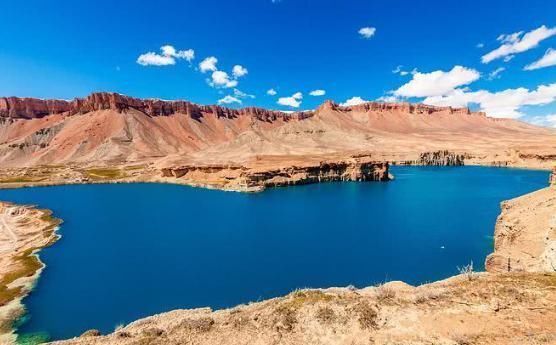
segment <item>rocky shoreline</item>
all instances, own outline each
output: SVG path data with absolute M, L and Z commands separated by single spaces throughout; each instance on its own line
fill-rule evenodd
M 56 232 L 61 220 L 52 217 L 50 211 L 38 209 L 30 206 L 22 206 L 4 202 L 0 202 L 0 343 L 4 344 L 15 342 L 15 336 L 12 329 L 13 322 L 23 314 L 24 310 L 21 300 L 29 293 L 44 267 L 37 254 L 39 250 L 54 243 L 59 237 Z

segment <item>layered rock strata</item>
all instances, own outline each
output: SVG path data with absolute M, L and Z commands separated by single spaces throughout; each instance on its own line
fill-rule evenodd
M 263 121 L 274 121 L 278 119 L 300 119 L 311 116 L 311 112 L 297 112 L 290 114 L 253 107 L 234 109 L 214 105 L 204 106 L 185 101 L 167 101 L 156 99 L 139 99 L 115 93 L 100 92 L 92 94 L 84 98 L 77 98 L 71 101 L 59 100 L 45 100 L 32 98 L 0 97 L 0 117 L 28 119 L 41 118 L 49 115 L 60 114 L 74 115 L 103 110 L 114 110 L 121 112 L 131 109 L 140 111 L 150 116 L 166 116 L 178 113 L 188 115 L 192 118 L 199 119 L 205 113 L 212 113 L 223 118 L 234 118 L 240 116 L 251 116 Z
M 389 181 L 388 163 L 374 161 L 367 158 L 353 158 L 348 160 L 332 161 L 323 161 L 312 163 L 259 167 L 261 166 L 219 165 L 208 165 L 204 166 L 194 165 L 188 165 L 162 168 L 162 177 L 180 179 L 184 182 L 191 181 L 191 184 L 199 183 L 223 189 L 246 191 L 259 191 L 269 187 L 274 187 L 313 183 L 337 181 Z

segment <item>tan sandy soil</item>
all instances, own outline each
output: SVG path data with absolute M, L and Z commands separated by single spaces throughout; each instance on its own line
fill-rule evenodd
M 420 287 L 412 287 L 400 282 L 394 282 L 358 290 L 343 288 L 334 288 L 322 290 L 301 290 L 284 297 L 236 307 L 231 309 L 213 312 L 208 309 L 186 310 L 177 310 L 136 321 L 116 331 L 109 336 L 99 337 L 90 332 L 82 337 L 53 344 L 201 344 L 205 345 L 278 344 L 506 344 L 556 344 L 556 274 L 477 274 L 469 278 L 464 275 Z
M 22 311 L 21 300 L 29 291 L 43 266 L 36 256 L 34 252 L 54 242 L 57 237 L 55 230 L 60 221 L 51 217 L 49 211 L 36 209 L 32 207 L 15 205 L 8 203 L 0 202 L 0 344 L 8 343 L 14 339 L 11 333 L 11 323 Z
M 497 221 L 495 232 L 495 252 L 488 257 L 486 261 L 487 270 L 494 272 L 523 271 L 532 272 L 556 272 L 556 186 L 552 186 L 506 202 L 502 204 L 502 213 Z

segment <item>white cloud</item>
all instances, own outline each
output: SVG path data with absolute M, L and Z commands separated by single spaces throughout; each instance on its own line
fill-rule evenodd
M 218 61 L 217 57 L 211 56 L 206 58 L 200 63 L 199 64 L 199 68 L 202 73 L 205 73 L 209 71 L 216 71 L 217 69 L 216 65 Z
M 161 50 L 164 56 L 169 56 L 180 59 L 184 59 L 190 62 L 194 59 L 195 55 L 194 49 L 190 49 L 178 51 L 172 46 L 170 45 L 166 45 L 161 47 Z
M 236 103 L 241 104 L 242 102 L 241 100 L 237 98 L 230 95 L 228 95 L 223 98 L 219 100 L 218 99 L 218 104 L 231 104 Z
M 488 74 L 488 79 L 491 80 L 497 79 L 500 78 L 500 74 L 504 71 L 505 71 L 505 68 L 503 67 L 499 67 Z
M 480 73 L 476 70 L 460 66 L 456 66 L 451 70 L 446 72 L 441 70 L 428 73 L 422 73 L 415 71 L 411 80 L 393 92 L 394 95 L 400 97 L 428 97 L 445 95 L 446 94 L 461 86 L 466 85 L 480 78 Z
M 513 57 L 513 55 L 524 52 L 533 48 L 537 47 L 540 42 L 552 36 L 556 35 L 556 27 L 552 28 L 547 28 L 544 24 L 541 27 L 526 33 L 522 31 L 506 35 L 501 35 L 496 39 L 503 43 L 500 47 L 482 56 L 481 61 L 484 63 L 488 63 L 496 59 L 504 57 Z
M 376 29 L 377 28 L 372 27 L 362 27 L 358 32 L 363 38 L 368 39 L 375 35 Z
M 303 97 L 301 92 L 296 92 L 296 93 L 289 97 L 282 97 L 278 99 L 277 103 L 281 105 L 297 108 L 301 105 L 301 101 Z
M 478 43 L 476 46 L 476 48 L 480 48 L 479 49 L 484 47 L 484 43 Z
M 383 96 L 378 98 L 377 101 L 381 102 L 385 102 L 390 103 L 400 102 L 400 101 L 397 97 L 389 95 L 390 96 Z
M 211 76 L 212 80 L 209 84 L 212 86 L 217 87 L 230 88 L 235 87 L 239 84 L 237 80 L 230 79 L 229 75 L 225 72 L 223 71 L 215 70 L 212 74 Z
M 316 89 L 318 90 L 314 90 L 309 93 L 312 96 L 324 96 L 326 93 L 326 91 L 321 89 Z
M 195 55 L 194 50 L 191 49 L 178 51 L 171 45 L 165 45 L 160 48 L 161 54 L 150 52 L 143 54 L 139 56 L 136 62 L 141 65 L 146 66 L 159 66 L 176 65 L 176 59 L 184 59 L 190 62 L 193 60 Z
M 358 96 L 355 96 L 351 98 L 340 104 L 340 105 L 345 107 L 358 105 L 361 104 L 369 102 L 370 101 L 367 101 Z
M 278 93 L 272 88 L 266 91 L 267 95 L 274 96 Z
M 508 89 L 494 93 L 486 90 L 473 91 L 469 91 L 462 89 L 458 89 L 444 95 L 427 97 L 423 103 L 432 105 L 462 107 L 471 104 L 478 104 L 483 112 L 484 110 L 489 116 L 498 117 L 518 118 L 524 115 L 519 109 L 524 106 L 545 105 L 556 101 L 556 83 L 546 85 L 540 85 L 534 90 L 530 90 L 522 87 L 513 89 Z
M 549 48 L 545 53 L 545 55 L 540 59 L 524 67 L 524 70 L 534 70 L 547 67 L 554 66 L 556 65 L 556 50 L 551 48 Z
M 248 75 L 248 70 L 242 66 L 240 65 L 235 65 L 232 70 L 232 73 L 235 78 L 239 78 L 245 76 L 247 73 Z
M 551 127 L 556 128 L 556 114 L 549 114 L 551 115 L 538 116 L 534 116 L 527 119 L 525 120 L 535 125 L 546 127 Z
M 156 53 L 152 52 L 148 52 L 139 56 L 137 60 L 137 63 L 144 66 L 160 66 L 173 65 L 175 64 L 175 60 L 173 57 L 169 56 L 160 55 Z
M 254 99 L 255 97 L 254 95 L 243 92 L 238 89 L 234 89 L 233 92 L 234 92 L 234 96 L 238 98 L 250 98 Z

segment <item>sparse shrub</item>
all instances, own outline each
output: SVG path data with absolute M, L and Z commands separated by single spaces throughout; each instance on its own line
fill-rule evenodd
M 358 314 L 358 320 L 362 329 L 378 329 L 378 312 L 376 308 L 372 306 L 367 302 L 361 302 L 354 307 L 354 311 Z
M 180 327 L 199 332 L 207 332 L 211 329 L 215 322 L 212 318 L 208 317 L 202 317 L 204 318 L 194 319 L 186 319 L 181 322 Z
M 81 337 L 96 337 L 101 335 L 100 331 L 95 329 L 90 329 L 92 330 L 88 330 L 81 334 Z
M 118 331 L 116 334 L 117 337 L 124 338 L 129 338 L 131 337 L 131 333 L 121 330 L 123 331 Z
M 475 278 L 475 274 L 473 266 L 473 261 L 471 261 L 470 264 L 460 267 L 458 265 L 457 269 L 459 273 L 459 274 L 464 275 L 468 278 L 469 281 L 473 280 Z
M 276 308 L 275 312 L 277 316 L 275 326 L 277 330 L 282 330 L 291 331 L 294 327 L 297 322 L 297 315 L 296 311 L 288 306 L 281 306 Z
M 414 302 L 418 304 L 423 303 L 424 303 L 431 300 L 435 300 L 441 297 L 443 293 L 442 289 L 427 287 L 428 288 L 418 290 L 415 296 Z
M 164 331 L 161 329 L 155 327 L 151 327 L 151 328 L 144 329 L 142 332 L 145 336 L 152 337 L 158 337 L 164 334 Z
M 381 284 L 376 287 L 375 292 L 376 290 L 376 297 L 379 302 L 386 302 L 393 301 L 395 298 L 396 294 L 395 290 L 391 287 L 387 285 L 383 284 Z
M 333 322 L 336 316 L 333 310 L 329 307 L 319 307 L 317 311 L 315 316 L 317 320 L 321 323 L 325 324 Z

